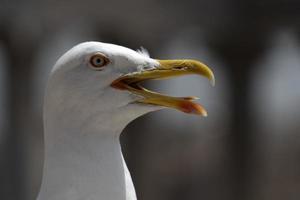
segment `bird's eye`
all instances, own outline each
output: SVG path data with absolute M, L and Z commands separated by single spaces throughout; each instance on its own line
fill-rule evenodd
M 109 63 L 109 59 L 104 55 L 100 53 L 97 53 L 93 55 L 90 59 L 90 63 L 92 68 L 96 70 L 100 70 L 106 65 Z

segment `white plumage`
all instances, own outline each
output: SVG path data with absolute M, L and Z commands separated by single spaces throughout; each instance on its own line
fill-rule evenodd
M 145 90 L 137 84 L 142 80 L 163 78 L 187 74 L 193 69 L 193 73 L 201 74 L 213 80 L 213 75 L 211 71 L 207 74 L 208 68 L 200 68 L 200 64 L 187 65 L 190 61 L 185 61 L 180 69 L 177 61 L 173 61 L 176 69 L 168 66 L 169 61 L 163 62 L 150 58 L 144 49 L 141 53 L 121 46 L 96 42 L 86 42 L 76 46 L 63 55 L 56 63 L 50 75 L 46 91 L 44 108 L 45 158 L 43 180 L 38 200 L 135 200 L 136 196 L 131 178 L 122 155 L 119 139 L 120 133 L 130 121 L 148 112 L 157 110 L 166 106 L 175 108 L 187 112 L 205 115 L 204 109 L 193 101 L 193 97 L 179 98 L 169 97 Z M 121 77 L 126 77 L 126 79 L 118 81 Z

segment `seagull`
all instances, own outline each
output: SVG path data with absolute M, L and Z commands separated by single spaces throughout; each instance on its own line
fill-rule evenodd
M 147 113 L 165 108 L 173 108 L 184 112 L 204 116 L 208 114 L 201 104 L 195 103 L 196 97 L 172 97 L 149 90 L 140 85 L 143 81 L 163 79 L 192 74 L 201 75 L 207 78 L 214 84 L 214 75 L 210 68 L 197 60 L 162 60 L 152 59 L 145 49 L 135 51 L 131 49 L 117 45 L 98 42 L 84 42 L 73 47 L 58 59 L 51 72 L 47 84 L 44 103 L 44 123 L 45 157 L 42 183 L 37 200 L 136 200 L 136 194 L 130 174 L 123 157 L 119 140 L 119 136 L 128 123 L 138 117 Z

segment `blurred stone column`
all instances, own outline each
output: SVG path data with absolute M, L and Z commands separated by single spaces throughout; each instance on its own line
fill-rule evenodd
M 252 167 L 256 169 L 254 190 L 257 191 L 253 196 L 254 199 L 269 199 L 273 200 L 290 199 L 298 199 L 300 196 L 300 162 L 299 158 L 300 154 L 300 74 L 300 40 L 295 31 L 281 28 L 272 35 L 267 54 L 257 62 L 257 68 L 253 74 L 251 90 L 252 109 L 255 114 L 254 132 L 256 136 L 256 147 L 255 151 L 258 156 L 257 163 L 260 164 Z

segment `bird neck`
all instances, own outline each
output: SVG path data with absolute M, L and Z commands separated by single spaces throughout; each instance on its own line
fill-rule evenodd
M 38 200 L 80 200 L 84 199 L 93 200 L 136 200 L 135 193 L 131 178 L 122 154 L 119 139 L 119 134 L 110 133 L 106 129 L 104 133 L 94 127 L 88 128 L 83 128 L 73 121 L 71 115 L 66 117 L 71 120 L 69 126 L 65 126 L 66 121 L 62 120 L 59 116 L 52 115 L 46 112 L 45 127 L 45 158 L 43 178 L 42 184 Z

